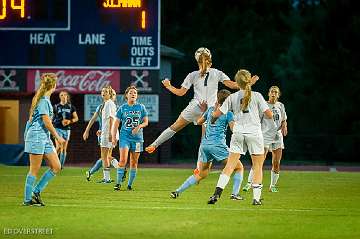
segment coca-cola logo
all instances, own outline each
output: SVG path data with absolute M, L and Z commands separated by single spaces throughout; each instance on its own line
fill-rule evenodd
M 66 90 L 72 92 L 83 93 L 96 92 L 100 92 L 102 88 L 111 85 L 115 90 L 119 90 L 119 72 L 117 71 L 105 70 L 107 71 L 95 70 L 86 71 L 68 70 L 60 70 L 56 71 L 50 71 L 56 74 L 58 78 L 57 83 L 57 90 Z M 44 71 L 37 70 L 35 74 L 35 90 L 39 86 L 41 75 Z

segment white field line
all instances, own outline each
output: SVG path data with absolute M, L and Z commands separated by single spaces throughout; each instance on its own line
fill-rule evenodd
M 203 210 L 210 211 L 208 210 L 241 211 L 263 211 L 286 212 L 342 212 L 347 209 L 319 208 L 310 208 L 296 209 L 274 208 L 266 208 L 265 204 L 264 206 L 249 208 L 220 208 L 208 205 L 210 206 L 208 208 L 196 207 L 180 207 L 158 206 L 132 206 L 110 205 L 97 205 L 91 204 L 93 205 L 75 204 L 47 204 L 47 207 L 73 207 L 78 208 L 107 209 L 138 210 L 136 209 L 159 210 Z

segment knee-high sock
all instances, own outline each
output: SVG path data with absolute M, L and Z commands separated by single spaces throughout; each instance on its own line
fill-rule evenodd
M 224 189 L 228 183 L 230 179 L 230 177 L 225 174 L 222 173 L 219 177 L 218 181 L 217 186 L 218 187 L 222 189 Z
M 28 173 L 26 177 L 25 183 L 24 194 L 24 200 L 25 202 L 29 202 L 31 200 L 32 196 L 33 186 L 37 178 L 29 173 Z
M 64 166 L 66 158 L 66 153 L 60 153 L 59 156 L 60 161 L 62 168 Z
M 125 170 L 125 168 L 121 167 L 123 168 L 117 168 L 117 179 L 116 183 L 119 184 L 121 184 L 122 180 Z
M 99 158 L 90 170 L 89 173 L 90 171 L 90 175 L 91 175 L 98 171 L 102 166 L 102 160 L 100 159 Z
M 137 173 L 137 169 L 135 168 L 136 169 L 131 168 L 129 172 L 129 175 L 128 186 L 132 186 L 133 182 L 135 179 Z
M 163 143 L 172 137 L 173 137 L 176 132 L 169 127 L 163 131 L 160 135 L 151 145 L 155 146 L 156 147 L 160 146 Z
M 115 168 L 118 168 L 118 163 L 119 163 L 116 158 L 112 158 L 111 163 L 110 161 L 111 165 Z
M 47 185 L 50 180 L 56 175 L 51 169 L 48 169 L 42 176 L 37 184 L 34 188 L 33 192 L 35 193 L 39 193 L 43 191 Z
M 233 185 L 232 194 L 237 195 L 239 194 L 240 189 L 243 177 L 243 175 L 239 172 L 238 172 L 234 174 L 233 179 Z
M 271 185 L 269 186 L 275 186 L 277 183 L 279 177 L 279 173 L 275 173 L 275 172 L 271 170 Z
M 107 168 L 103 168 L 104 180 L 106 181 L 110 181 L 111 180 L 110 175 L 110 167 L 105 167 Z
M 253 192 L 253 199 L 257 199 L 255 200 L 259 201 L 261 197 L 262 185 L 263 184 L 252 184 Z
M 197 181 L 194 175 L 191 175 L 191 176 L 187 178 L 181 186 L 177 189 L 175 190 L 180 193 L 181 193 L 193 185 L 196 184 Z
M 251 185 L 253 178 L 253 170 L 251 167 L 248 177 L 248 183 L 250 183 Z

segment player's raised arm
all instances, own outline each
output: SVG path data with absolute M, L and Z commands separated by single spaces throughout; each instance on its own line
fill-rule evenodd
M 166 89 L 167 89 L 174 94 L 178 96 L 182 96 L 186 94 L 188 90 L 188 89 L 182 86 L 181 88 L 177 88 L 171 85 L 170 79 L 166 78 L 162 81 L 162 83 Z

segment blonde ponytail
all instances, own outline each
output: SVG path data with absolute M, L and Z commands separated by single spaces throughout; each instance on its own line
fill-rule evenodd
M 31 106 L 29 112 L 29 121 L 33 120 L 32 119 L 32 117 L 35 107 L 38 105 L 40 98 L 44 96 L 46 92 L 55 87 L 56 83 L 57 77 L 54 73 L 43 73 L 41 77 L 41 81 L 39 89 L 36 91 L 35 95 L 32 100 Z
M 245 91 L 244 96 L 242 99 L 241 104 L 241 110 L 243 111 L 247 109 L 251 99 L 251 75 L 249 71 L 242 69 L 238 71 L 235 76 L 235 80 L 241 89 Z

